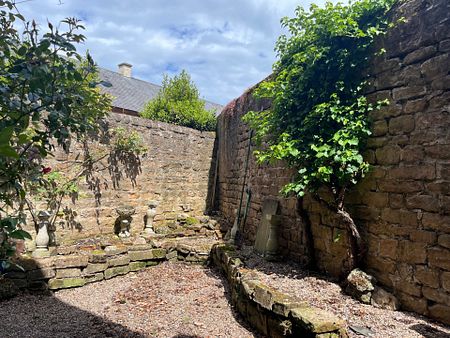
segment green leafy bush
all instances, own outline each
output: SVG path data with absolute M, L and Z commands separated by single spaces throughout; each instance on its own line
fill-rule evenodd
M 42 31 L 35 21 L 27 22 L 18 9 L 20 2 L 10 1 L 0 1 L 0 164 L 0 262 L 7 262 L 14 246 L 14 239 L 30 238 L 21 228 L 24 221 L 24 213 L 22 209 L 26 199 L 28 185 L 40 179 L 43 174 L 42 162 L 53 149 L 56 143 L 68 149 L 72 137 L 80 137 L 97 128 L 99 119 L 107 115 L 110 109 L 110 99 L 101 93 L 97 87 L 96 65 L 88 53 L 85 58 L 76 52 L 76 44 L 84 41 L 85 37 L 79 31 L 85 29 L 76 18 L 67 18 L 56 27 L 49 23 L 47 31 Z
M 386 14 L 396 0 L 358 0 L 348 5 L 327 3 L 323 9 L 311 4 L 309 12 L 298 6 L 295 18 L 282 18 L 282 25 L 288 29 L 290 34 L 280 36 L 276 45 L 278 60 L 274 65 L 274 75 L 256 89 L 256 96 L 272 99 L 272 107 L 269 111 L 247 113 L 243 118 L 255 132 L 255 137 L 262 147 L 256 153 L 257 159 L 262 162 L 284 161 L 297 170 L 297 176 L 282 189 L 285 194 L 293 193 L 299 197 L 308 192 L 328 208 L 339 214 L 348 226 L 354 238 L 360 240 L 357 228 L 344 206 L 345 193 L 367 173 L 369 165 L 362 157 L 366 139 L 370 134 L 368 112 L 379 108 L 388 102 L 369 103 L 363 94 L 367 78 L 366 73 L 369 61 L 374 54 L 383 51 L 375 51 L 373 47 L 374 38 L 386 32 L 390 25 L 386 18 Z M 326 197 L 319 194 L 320 188 L 327 188 Z
M 199 92 L 189 75 L 184 69 L 180 74 L 170 78 L 165 74 L 164 77 L 161 90 L 155 98 L 149 102 L 141 113 L 141 116 L 147 118 L 159 121 L 171 123 L 196 129 L 204 131 L 210 131 L 215 130 L 216 120 L 214 113 L 205 109 L 205 102 L 199 98 Z
M 147 148 L 144 144 L 144 142 L 141 136 L 137 131 L 133 130 L 128 130 L 122 127 L 117 127 L 112 130 L 113 140 L 113 146 L 114 150 L 123 152 L 132 153 L 138 156 L 143 154 L 147 152 Z

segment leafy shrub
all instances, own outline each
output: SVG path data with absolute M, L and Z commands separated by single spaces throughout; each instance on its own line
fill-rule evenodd
M 137 131 L 133 130 L 128 130 L 122 127 L 117 127 L 112 130 L 113 139 L 113 143 L 114 150 L 122 152 L 132 153 L 138 156 L 144 154 L 148 150 L 144 143 L 144 142 L 141 136 Z
M 243 117 L 255 132 L 255 136 L 261 147 L 255 154 L 260 162 L 284 160 L 289 166 L 296 169 L 297 173 L 293 180 L 282 189 L 285 194 L 292 193 L 301 198 L 308 191 L 321 203 L 340 216 L 358 243 L 360 239 L 358 230 L 344 206 L 345 193 L 367 173 L 369 166 L 362 156 L 366 139 L 370 134 L 368 113 L 388 102 L 381 101 L 371 105 L 363 94 L 367 78 L 365 74 L 370 59 L 377 52 L 373 48 L 374 39 L 387 31 L 391 24 L 386 20 L 386 13 L 396 0 L 358 0 L 348 5 L 327 3 L 323 9 L 311 4 L 309 12 L 298 6 L 295 18 L 282 18 L 282 25 L 289 29 L 290 36 L 280 35 L 276 45 L 278 60 L 274 65 L 274 75 L 256 89 L 256 96 L 272 99 L 272 108 L 263 112 L 250 112 Z M 326 188 L 327 194 L 332 196 L 331 200 L 319 193 L 319 188 Z
M 215 129 L 216 123 L 216 119 L 214 113 L 205 109 L 205 102 L 199 98 L 199 92 L 195 85 L 191 80 L 190 75 L 184 70 L 179 74 L 170 79 L 166 74 L 164 77 L 161 90 L 155 98 L 149 102 L 141 113 L 141 116 L 147 118 L 159 121 L 171 123 L 196 129 L 204 131 L 210 131 Z

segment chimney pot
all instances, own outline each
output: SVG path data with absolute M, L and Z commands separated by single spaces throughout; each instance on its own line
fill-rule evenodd
M 128 63 L 123 62 L 118 65 L 118 70 L 120 74 L 126 77 L 132 78 L 132 65 Z

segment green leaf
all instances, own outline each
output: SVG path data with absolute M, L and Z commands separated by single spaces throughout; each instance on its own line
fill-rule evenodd
M 12 238 L 19 239 L 23 239 L 21 240 L 27 239 L 31 240 L 32 238 L 32 236 L 27 232 L 23 230 L 19 229 L 10 233 L 9 236 Z

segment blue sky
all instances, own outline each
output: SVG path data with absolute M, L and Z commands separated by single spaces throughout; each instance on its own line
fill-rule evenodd
M 47 20 L 55 23 L 66 17 L 76 17 L 82 19 L 86 29 L 87 40 L 78 50 L 83 51 L 88 49 L 100 67 L 116 71 L 118 63 L 127 62 L 133 64 L 133 76 L 160 85 L 163 73 L 172 75 L 184 69 L 189 72 L 204 98 L 214 102 L 225 104 L 268 75 L 275 60 L 274 45 L 277 38 L 282 32 L 279 21 L 284 16 L 293 16 L 296 5 L 308 6 L 312 2 L 322 5 L 324 0 L 135 0 L 33 0 L 20 3 L 19 8 L 27 19 L 34 19 L 45 29 Z

